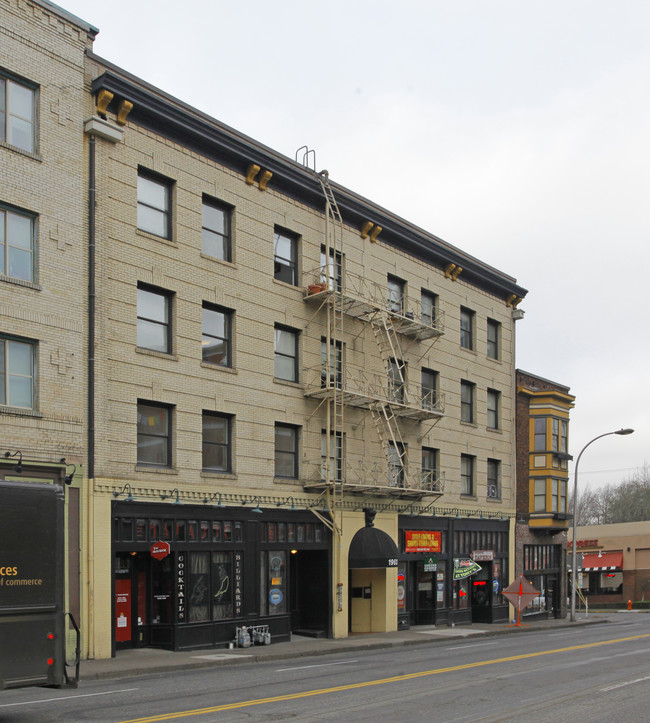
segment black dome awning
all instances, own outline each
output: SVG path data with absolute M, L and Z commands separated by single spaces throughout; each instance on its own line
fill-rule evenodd
M 350 542 L 348 567 L 352 569 L 384 568 L 397 566 L 398 556 L 398 549 L 392 538 L 382 530 L 368 526 L 358 530 Z

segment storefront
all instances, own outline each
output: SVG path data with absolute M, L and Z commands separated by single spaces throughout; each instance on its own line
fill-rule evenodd
M 458 624 L 474 622 L 500 622 L 508 619 L 508 605 L 501 592 L 508 582 L 508 521 L 474 520 L 455 518 L 424 518 L 401 516 L 399 520 L 399 559 L 397 592 L 399 629 L 421 624 Z
M 523 544 L 523 574 L 527 581 L 538 591 L 539 595 L 532 600 L 523 612 L 523 617 L 544 619 L 550 617 L 559 618 L 563 617 L 562 601 L 564 596 L 563 573 L 562 569 L 564 550 L 562 544 Z
M 256 508 L 144 503 L 120 501 L 113 503 L 113 648 L 148 646 L 175 650 L 208 648 L 234 641 L 236 627 L 244 625 L 268 625 L 273 642 L 289 640 L 291 632 L 327 636 L 331 631 L 331 606 L 330 531 L 312 513 Z

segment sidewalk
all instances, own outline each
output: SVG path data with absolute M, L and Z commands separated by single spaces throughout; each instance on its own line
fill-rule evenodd
M 610 613 L 606 614 L 590 614 L 588 618 L 581 617 L 572 624 L 568 619 L 536 621 L 519 627 L 505 624 L 477 624 L 456 627 L 414 626 L 408 630 L 385 633 L 360 634 L 341 639 L 310 638 L 294 635 L 291 641 L 240 649 L 221 648 L 176 652 L 147 648 L 130 649 L 118 652 L 114 659 L 81 660 L 80 677 L 82 681 L 109 678 L 133 677 L 173 671 L 260 662 L 285 660 L 336 653 L 352 653 L 359 650 L 372 650 L 423 644 L 432 644 L 471 637 L 488 637 L 507 634 L 520 634 L 531 631 L 552 630 L 609 622 Z

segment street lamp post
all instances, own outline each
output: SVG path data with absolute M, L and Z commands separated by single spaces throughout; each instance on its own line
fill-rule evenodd
M 585 450 L 594 442 L 606 436 L 613 435 L 627 435 L 632 434 L 635 430 L 628 428 L 618 430 L 602 434 L 594 438 L 585 445 L 580 452 L 577 458 L 574 471 L 574 484 L 572 508 L 573 517 L 572 528 L 572 563 L 571 610 L 570 619 L 572 623 L 576 620 L 575 612 L 577 577 L 577 499 L 578 477 L 578 468 L 581 457 Z

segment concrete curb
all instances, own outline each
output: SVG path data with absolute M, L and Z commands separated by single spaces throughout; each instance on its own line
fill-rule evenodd
M 267 647 L 229 650 L 224 648 L 176 652 L 145 649 L 126 651 L 114 658 L 99 660 L 86 660 L 81 662 L 81 681 L 138 677 L 187 670 L 197 670 L 236 665 L 252 664 L 330 655 L 425 645 L 441 645 L 453 640 L 481 637 L 481 638 L 588 626 L 610 622 L 608 618 L 589 620 L 579 620 L 574 623 L 562 621 L 517 626 L 461 627 L 453 629 L 441 628 L 438 635 L 429 635 L 413 630 L 402 633 L 377 634 L 390 638 L 369 640 L 360 638 L 350 638 L 340 642 L 329 639 L 283 643 Z

